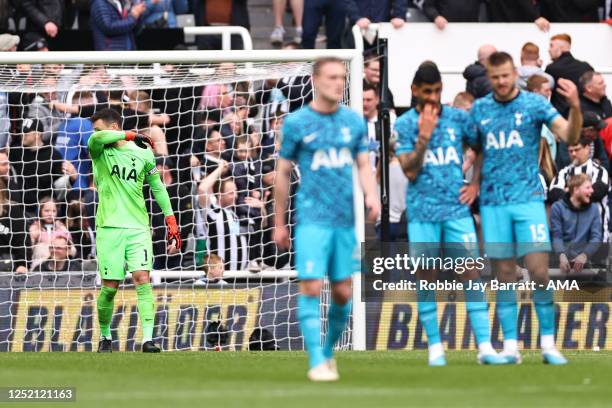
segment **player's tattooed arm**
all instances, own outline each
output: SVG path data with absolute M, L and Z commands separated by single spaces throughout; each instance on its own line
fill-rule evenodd
M 560 116 L 553 121 L 551 129 L 559 138 L 569 145 L 576 144 L 579 140 L 582 128 L 583 119 L 581 111 L 578 91 L 576 86 L 572 81 L 562 78 L 558 80 L 557 87 L 557 92 L 565 98 L 570 108 L 569 115 L 567 120 Z
M 400 155 L 400 163 L 404 172 L 409 180 L 415 180 L 423 164 L 426 150 L 434 130 L 436 128 L 438 121 L 439 108 L 431 104 L 426 104 L 419 116 L 418 125 L 418 137 L 412 152 Z
M 419 173 L 424 161 L 424 157 L 426 149 L 426 145 L 417 141 L 413 151 L 409 153 L 400 154 L 399 157 L 400 164 L 404 173 L 409 180 L 414 181 Z

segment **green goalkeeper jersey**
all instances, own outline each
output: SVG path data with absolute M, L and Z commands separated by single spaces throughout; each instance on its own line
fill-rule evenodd
M 134 142 L 128 142 L 121 146 L 114 146 L 115 142 L 125 139 L 125 133 L 109 130 L 103 130 L 93 133 L 88 142 L 89 151 L 93 164 L 94 181 L 98 192 L 99 201 L 96 213 L 96 227 L 107 227 L 141 229 L 149 229 L 149 216 L 145 203 L 143 192 L 143 183 L 146 178 L 157 201 L 165 216 L 172 215 L 172 209 L 168 195 L 157 171 L 154 153 L 149 149 L 140 148 Z

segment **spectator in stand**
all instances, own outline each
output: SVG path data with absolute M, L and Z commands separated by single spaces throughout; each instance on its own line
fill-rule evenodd
M 38 272 L 81 272 L 83 269 L 81 261 L 77 259 L 70 259 L 70 253 L 72 246 L 69 233 L 62 231 L 55 231 L 52 235 L 49 245 L 49 256 L 31 268 Z
M 223 177 L 229 171 L 229 163 L 222 160 L 216 169 L 203 179 L 198 188 L 198 209 L 196 213 L 196 233 L 198 237 L 205 237 L 207 241 L 207 247 L 210 253 L 215 253 L 223 259 L 225 266 L 225 270 L 246 270 L 248 262 L 248 254 L 247 235 L 241 231 L 239 219 L 235 211 L 237 193 L 235 184 L 230 177 Z
M 540 146 L 538 154 L 539 174 L 540 179 L 544 192 L 545 201 L 548 205 L 549 201 L 548 196 L 549 191 L 549 187 L 553 181 L 557 173 L 553 158 L 548 144 L 545 138 L 543 136 L 540 140 Z
M 247 0 L 192 0 L 191 3 L 196 26 L 224 25 L 239 26 L 245 27 L 248 31 L 250 29 L 249 12 Z M 196 36 L 196 42 L 198 49 L 221 49 L 221 41 L 220 36 Z M 244 48 L 240 36 L 232 36 L 231 45 L 233 49 L 240 49 Z
M 26 16 L 26 32 L 37 32 L 52 38 L 56 38 L 62 24 L 64 9 L 64 0 L 24 0 L 17 2 L 20 11 Z
M 175 7 L 175 0 L 146 0 L 145 3 L 147 12 L 145 17 L 143 17 L 143 25 L 145 29 L 155 29 L 176 28 L 177 26 Z
M 89 138 L 93 132 L 93 126 L 90 120 L 78 117 L 68 117 L 60 125 L 57 132 L 54 145 L 56 149 L 64 160 L 73 166 L 77 174 L 76 180 L 72 180 L 71 190 L 68 194 L 68 199 L 79 199 L 81 190 L 89 189 L 89 175 L 92 171 L 91 162 L 88 151 L 88 142 Z
M 394 28 L 398 29 L 404 26 L 407 10 L 407 0 L 343 0 L 345 5 L 348 18 L 351 26 L 355 24 L 362 29 L 367 29 L 371 23 L 390 22 Z
M 32 269 L 35 269 L 38 265 L 49 257 L 49 246 L 53 239 L 55 233 L 60 232 L 66 234 L 71 244 L 72 239 L 66 225 L 58 219 L 58 209 L 54 200 L 50 197 L 46 197 L 40 200 L 40 207 L 37 219 L 29 226 L 29 235 L 32 248 Z M 72 255 L 76 254 L 76 250 L 72 247 L 70 253 Z
M 472 95 L 477 99 L 482 97 L 491 92 L 492 88 L 487 75 L 485 65 L 490 55 L 496 52 L 497 50 L 494 45 L 486 44 L 478 48 L 477 61 L 466 68 L 463 73 L 463 76 L 466 80 L 466 91 Z
M 380 82 L 380 58 L 376 53 L 371 52 L 365 56 L 364 67 L 364 84 L 368 84 L 372 85 L 378 89 Z M 394 97 L 391 91 L 388 89 L 389 97 L 389 102 L 392 109 L 394 109 Z
M 286 113 L 279 108 L 273 117 L 269 119 L 270 126 L 267 132 L 262 132 L 259 143 L 260 149 L 260 159 L 265 160 L 271 157 L 277 151 L 276 146 L 277 143 L 280 139 L 280 133 L 282 128 L 283 118 Z
M 599 209 L 600 217 L 601 221 L 599 226 L 604 226 L 602 233 L 604 240 L 608 240 L 608 232 L 609 210 L 607 202 L 608 198 L 609 182 L 608 172 L 604 167 L 591 159 L 590 154 L 591 149 L 590 147 L 591 141 L 581 136 L 580 142 L 575 145 L 569 147 L 569 153 L 573 161 L 569 166 L 561 169 L 551 184 L 548 197 L 550 202 L 554 202 L 563 198 L 571 178 L 579 174 L 584 174 L 588 176 L 591 181 L 593 190 L 591 197 L 591 201 L 596 204 Z
M 135 112 L 137 117 L 145 120 L 138 120 L 138 126 L 135 130 L 142 134 L 148 136 L 153 140 L 155 145 L 154 152 L 156 155 L 165 156 L 169 155 L 164 130 L 159 126 L 164 126 L 170 122 L 170 117 L 165 114 L 157 114 L 153 112 L 150 95 L 146 92 L 142 91 L 133 91 L 129 96 L 128 107 Z
M 549 54 L 553 62 L 547 66 L 545 72 L 552 76 L 556 83 L 558 83 L 558 78 L 570 79 L 580 90 L 579 79 L 586 71 L 593 71 L 593 69 L 588 63 L 575 59 L 571 53 L 571 37 L 567 34 L 558 34 L 551 37 L 549 49 Z M 557 91 L 555 86 L 551 100 L 552 105 L 565 117 L 567 116 L 569 109 L 563 97 Z
M 78 174 L 70 162 L 63 161 L 61 156 L 52 146 L 42 144 L 42 136 L 43 128 L 41 123 L 35 119 L 24 119 L 22 124 L 21 141 L 16 139 L 14 145 L 9 148 L 9 160 L 17 175 L 22 179 L 17 182 L 24 188 L 23 202 L 26 206 L 26 211 L 32 214 L 37 214 L 39 200 L 48 196 L 52 196 L 54 191 L 59 194 L 64 193 L 69 183 L 68 178 L 75 181 Z
M 272 4 L 274 19 L 274 29 L 270 35 L 270 42 L 274 45 L 278 45 L 283 44 L 285 32 L 283 21 L 284 16 L 287 3 L 287 0 L 272 0 Z M 293 16 L 293 20 L 295 25 L 295 33 L 293 41 L 300 44 L 302 40 L 302 36 L 303 32 L 302 23 L 304 8 L 304 1 L 308 2 L 310 0 L 290 0 L 291 11 Z
M 604 78 L 600 73 L 593 71 L 587 71 L 579 78 L 579 89 L 581 92 L 581 107 L 582 111 L 589 111 L 594 112 L 604 119 L 612 117 L 612 104 L 606 95 L 606 84 Z
M 603 124 L 600 124 L 600 131 L 599 135 L 602 140 L 604 144 L 605 149 L 608 155 L 608 158 L 612 160 L 612 117 L 605 120 Z
M 606 127 L 606 122 L 602 121 L 600 117 L 593 112 L 585 111 L 583 114 L 583 125 L 582 136 L 590 142 L 589 147 L 589 153 L 591 158 L 600 165 L 607 169 L 609 168 L 609 161 L 607 152 L 602 138 L 598 137 L 598 132 Z M 557 149 L 557 154 L 555 160 L 557 168 L 561 169 L 571 164 L 573 160 L 570 156 L 567 144 L 559 139 Z
M 76 19 L 77 29 L 82 30 L 90 31 L 90 0 L 71 0 L 66 2 L 66 8 L 64 16 L 64 28 L 68 29 L 72 29 Z
M 68 202 L 66 213 L 66 225 L 72 241 L 74 245 L 76 254 L 75 255 L 77 259 L 87 260 L 95 257 L 94 247 L 95 237 L 94 231 L 89 222 L 89 218 L 86 213 L 84 204 L 76 200 Z
M 16 35 L 12 35 L 7 33 L 3 34 L 0 34 L 0 52 L 13 52 L 17 51 L 17 47 L 20 42 L 20 37 Z
M 23 178 L 18 174 L 9 161 L 9 156 L 6 150 L 0 150 L 0 179 L 2 182 L 6 189 L 5 193 L 8 200 L 14 202 L 22 204 L 23 194 Z
M 435 24 L 438 29 L 443 30 L 447 26 L 449 22 L 479 22 L 481 0 L 424 0 L 422 8 L 425 15 Z
M 327 49 L 337 49 L 342 48 L 341 42 L 345 26 L 346 12 L 344 0 L 304 0 L 303 30 L 302 41 L 302 47 L 305 49 L 314 49 L 317 35 L 323 18 L 325 19 L 325 30 L 327 38 Z
M 219 256 L 214 253 L 210 253 L 204 257 L 202 268 L 203 273 L 204 271 L 204 276 L 194 283 L 199 285 L 214 284 L 221 285 L 225 285 L 228 283 L 222 279 L 225 271 L 224 261 Z
M 23 38 L 21 42 L 21 51 L 39 51 L 44 52 L 49 51 L 47 40 L 45 39 L 43 35 L 36 32 L 30 32 L 23 35 Z
M 232 168 L 232 177 L 237 187 L 236 213 L 240 219 L 241 229 L 247 233 L 247 239 L 249 250 L 249 263 L 248 270 L 257 271 L 261 269 L 262 254 L 263 248 L 262 242 L 263 236 L 262 231 L 265 227 L 266 209 L 262 200 L 263 192 L 261 160 L 257 160 L 250 138 L 246 136 L 236 137 L 235 148 L 237 161 Z
M 568 191 L 562 198 L 553 204 L 550 217 L 552 245 L 554 252 L 558 255 L 560 270 L 566 274 L 571 272 L 580 273 L 589 260 L 596 253 L 603 241 L 600 211 L 597 206 L 592 205 L 594 190 L 591 180 L 587 174 L 578 174 L 571 177 L 567 182 Z
M 363 108 L 364 118 L 367 128 L 369 152 L 370 154 L 370 160 L 373 171 L 376 170 L 379 148 L 380 143 L 376 133 L 376 124 L 378 121 L 378 113 L 380 99 L 379 97 L 378 88 L 373 85 L 368 83 L 364 83 L 363 90 Z M 390 116 L 391 129 L 393 129 L 396 118 L 395 112 L 391 111 Z
M 459 92 L 454 98 L 452 106 L 458 109 L 463 110 L 467 112 L 471 111 L 473 104 L 475 99 L 474 99 L 473 95 L 465 91 L 463 92 Z
M 532 0 L 489 0 L 487 3 L 487 8 L 490 22 L 534 22 L 541 31 L 548 32 L 550 28 L 550 23 L 546 18 L 542 17 L 536 3 Z
M 165 158 L 158 158 L 156 166 L 170 198 L 172 208 L 176 209 L 175 215 L 180 228 L 181 238 L 185 241 L 192 232 L 194 217 L 191 191 L 186 185 L 177 183 L 175 173 L 172 169 L 174 167 L 172 160 Z M 150 189 L 147 183 L 145 187 L 145 194 L 148 212 L 151 214 L 151 219 L 154 260 L 153 269 L 178 269 L 187 266 L 186 249 L 184 246 L 178 253 L 172 255 L 168 255 L 167 250 L 165 217 L 160 207 L 149 192 Z
M 536 93 L 542 95 L 546 100 L 550 100 L 552 92 L 549 79 L 541 74 L 533 74 L 527 81 L 526 85 L 527 91 Z M 558 140 L 552 131 L 543 123 L 541 135 L 546 141 L 551 155 L 554 161 L 557 154 L 557 146 Z
M 23 205 L 10 200 L 9 190 L 6 185 L 3 177 L 0 177 L 0 272 L 27 273 L 27 249 L 30 245 L 26 228 L 26 220 Z
M 136 50 L 135 34 L 142 25 L 143 19 L 146 18 L 146 6 L 144 2 L 131 5 L 131 4 L 124 0 L 111 1 L 107 0 L 91 0 L 91 19 L 90 23 L 94 41 L 94 47 L 96 51 L 123 50 Z
M 409 182 L 403 171 L 395 150 L 395 140 L 389 142 L 390 149 L 389 156 L 390 159 L 389 164 L 389 241 L 394 242 L 406 237 L 407 228 L 406 207 L 406 192 Z M 382 239 L 381 234 L 381 220 L 379 215 L 375 227 L 378 239 Z M 380 162 L 377 167 L 377 183 L 380 190 L 381 175 Z
M 527 90 L 527 80 L 534 75 L 544 76 L 549 82 L 549 89 L 554 88 L 554 79 L 541 68 L 543 64 L 542 60 L 540 59 L 539 48 L 537 45 L 531 42 L 526 42 L 521 49 L 521 66 L 517 67 L 518 75 L 517 84 L 522 90 Z
M 602 0 L 540 0 L 539 3 L 541 11 L 541 15 L 551 22 L 569 23 L 588 22 L 599 22 L 599 8 L 602 4 Z
M 201 153 L 194 151 L 190 158 L 190 163 L 192 176 L 192 180 L 199 183 L 201 179 L 205 177 L 217 168 L 222 159 L 222 155 L 225 151 L 226 145 L 225 141 L 220 132 L 218 126 L 209 131 L 204 142 L 204 151 Z
M 10 103 L 9 102 L 9 93 L 5 92 L 0 92 L 0 148 L 4 148 L 7 144 L 9 139 L 9 133 L 11 125 L 9 114 Z M 20 41 L 18 36 L 7 34 L 0 34 L 0 52 L 15 52 Z

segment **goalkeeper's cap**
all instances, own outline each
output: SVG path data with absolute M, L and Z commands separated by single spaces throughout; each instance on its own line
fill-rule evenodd
M 7 34 L 1 34 L 0 37 L 0 51 L 7 51 L 11 49 L 13 47 L 19 44 L 20 40 L 20 37 L 15 35 Z
M 33 118 L 27 118 L 23 120 L 22 125 L 22 133 L 24 134 L 32 132 L 40 132 L 40 133 L 44 132 L 44 126 L 42 122 L 37 119 Z

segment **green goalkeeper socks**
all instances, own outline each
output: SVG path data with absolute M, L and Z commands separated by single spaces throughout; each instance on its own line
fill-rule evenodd
M 150 283 L 147 283 L 136 286 L 138 311 L 142 326 L 143 342 L 151 341 L 153 336 L 154 322 L 155 313 L 154 306 L 152 287 Z
M 102 286 L 97 299 L 97 304 L 98 320 L 100 328 L 100 332 L 101 336 L 107 339 L 111 339 L 111 333 L 110 328 L 114 307 L 114 298 L 118 289 Z

